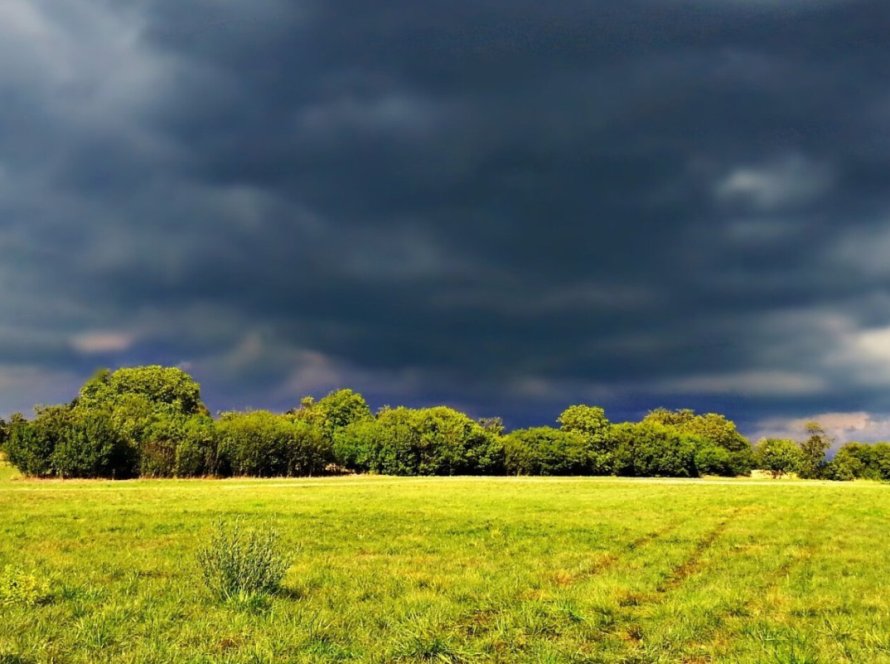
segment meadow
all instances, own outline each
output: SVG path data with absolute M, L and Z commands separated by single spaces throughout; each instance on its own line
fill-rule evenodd
M 890 662 L 890 595 L 885 589 L 890 512 L 890 489 L 882 484 L 754 480 L 657 480 L 602 478 L 396 478 L 373 476 L 278 480 L 35 481 L 20 479 L 7 465 L 0 472 L 0 568 L 10 564 L 48 582 L 52 595 L 38 605 L 0 604 L 0 662 L 328 662 L 332 661 L 605 662 Z M 281 592 L 262 602 L 219 602 L 207 594 L 194 555 L 217 521 L 238 519 L 276 527 L 293 559 Z

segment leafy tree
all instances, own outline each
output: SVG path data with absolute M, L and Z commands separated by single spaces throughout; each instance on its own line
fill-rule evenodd
M 848 442 L 840 447 L 831 463 L 827 465 L 825 474 L 832 479 L 845 481 L 862 478 L 879 479 L 879 474 L 872 475 L 872 470 L 874 463 L 871 445 L 855 442 Z
M 567 431 L 546 427 L 536 427 L 514 431 L 504 438 L 505 467 L 506 473 L 520 475 L 580 475 L 589 473 L 590 464 L 588 443 L 585 437 L 576 431 Z
M 168 477 L 176 474 L 178 449 L 184 442 L 190 419 L 209 420 L 209 413 L 200 398 L 200 385 L 190 376 L 179 368 L 151 365 L 118 369 L 113 372 L 106 369 L 98 372 L 83 385 L 73 404 L 74 411 L 79 414 L 99 411 L 109 413 L 114 427 L 137 451 L 140 475 L 152 477 Z
M 176 449 L 174 470 L 176 477 L 191 477 L 223 475 L 231 471 L 220 461 L 218 432 L 214 421 L 208 417 L 192 417 L 187 420 L 183 429 L 183 436 Z
M 334 449 L 338 463 L 353 469 L 399 475 L 430 475 L 489 474 L 501 472 L 503 464 L 503 445 L 498 437 L 464 414 L 444 406 L 411 410 L 404 407 L 382 409 L 375 420 L 359 420 L 335 433 Z
M 156 415 L 148 417 L 145 421 L 145 430 L 137 437 L 142 440 L 139 449 L 139 472 L 142 477 L 150 477 L 157 478 L 174 476 L 177 449 L 183 437 L 181 431 L 182 419 L 170 415 L 166 417 Z M 121 427 L 124 432 L 129 428 Z
M 730 452 L 729 460 L 720 474 L 729 475 L 749 475 L 753 466 L 753 449 L 749 441 L 739 433 L 734 422 L 721 414 L 715 413 L 696 414 L 694 410 L 689 409 L 669 410 L 662 407 L 649 412 L 643 421 L 658 424 L 676 429 L 680 433 L 696 437 Z M 716 453 L 708 453 L 712 457 Z
M 600 407 L 578 404 L 569 407 L 560 414 L 557 420 L 562 431 L 574 431 L 598 441 L 603 441 L 607 440 L 610 432 L 611 424 L 605 415 L 604 409 Z
M 755 449 L 755 460 L 757 467 L 770 473 L 774 479 L 789 473 L 798 472 L 803 461 L 803 457 L 799 445 L 791 439 L 768 439 L 760 440 Z
M 369 441 L 370 447 L 365 453 L 370 463 L 370 470 L 384 474 L 405 475 L 435 474 L 441 464 L 433 464 L 433 455 L 439 451 L 432 447 L 429 440 L 423 442 L 416 426 L 416 414 L 412 409 L 399 407 L 382 410 L 377 417 L 377 426 L 372 437 Z
M 318 475 L 324 473 L 328 465 L 333 459 L 331 443 L 323 431 L 308 423 L 300 422 L 294 422 L 289 433 L 287 463 L 287 474 L 294 477 Z
M 340 389 L 330 393 L 317 402 L 317 408 L 325 414 L 325 425 L 321 428 L 328 429 L 336 429 L 344 427 L 354 422 L 372 419 L 373 415 L 370 408 L 362 395 L 350 389 Z
M 695 455 L 698 448 L 706 444 L 703 439 L 679 432 L 676 428 L 645 420 L 638 423 L 624 423 L 613 426 L 613 434 L 615 438 L 615 465 L 617 474 L 631 476 L 649 476 L 688 477 L 696 475 Z
M 704 475 L 732 476 L 736 474 L 736 470 L 731 453 L 722 447 L 708 443 L 699 447 L 695 453 L 694 460 L 697 474 Z
M 721 414 L 715 413 L 696 414 L 692 409 L 682 409 L 674 411 L 660 408 L 649 412 L 643 421 L 651 422 L 675 428 L 683 432 L 703 438 L 718 446 L 733 452 L 742 451 L 750 448 L 750 442 L 739 433 L 734 422 Z
M 890 480 L 890 444 L 881 442 L 872 444 L 857 442 L 848 442 L 841 446 L 830 463 L 826 465 L 824 474 L 832 479 L 839 480 L 867 479 L 874 480 Z
M 81 389 L 75 404 L 81 408 L 115 408 L 133 395 L 139 395 L 155 406 L 166 405 L 174 412 L 185 414 L 207 414 L 207 410 L 200 398 L 200 385 L 188 374 L 179 368 L 151 365 L 145 366 L 122 368 L 115 371 L 103 370 L 96 373 Z
M 614 441 L 612 435 L 612 425 L 606 417 L 603 408 L 579 404 L 571 406 L 561 413 L 557 420 L 562 431 L 577 433 L 582 436 L 586 442 L 587 467 L 585 472 L 595 474 L 610 474 L 614 471 L 613 463 Z
M 221 462 L 236 476 L 266 476 L 309 475 L 322 473 L 331 459 L 330 447 L 320 430 L 305 422 L 294 422 L 288 417 L 265 411 L 254 411 L 245 413 L 226 413 L 217 424 Z
M 306 422 L 319 428 L 332 440 L 335 431 L 356 422 L 372 419 L 373 415 L 367 403 L 361 394 L 350 389 L 339 389 L 331 392 L 316 402 L 311 396 L 302 398 L 300 407 L 290 412 L 295 419 Z
M 6 447 L 6 453 L 10 462 L 26 476 L 39 477 L 47 477 L 54 474 L 53 461 L 53 454 L 57 445 L 67 435 L 71 425 L 72 413 L 68 406 L 36 407 L 36 416 L 31 422 L 19 415 L 14 415 L 10 424 L 10 434 Z
M 5 445 L 8 439 L 10 434 L 9 430 L 10 426 L 3 418 L 0 418 L 0 452 L 4 452 Z
M 118 479 L 133 477 L 136 472 L 136 457 L 134 449 L 115 427 L 113 420 L 108 412 L 94 410 L 86 412 L 72 412 L 68 421 L 63 422 L 52 457 L 53 473 L 64 478 L 96 478 L 100 477 Z
M 333 450 L 335 462 L 342 467 L 359 472 L 381 472 L 380 451 L 383 445 L 379 438 L 381 427 L 377 420 L 366 420 L 353 423 L 335 432 L 333 446 Z
M 9 459 L 23 474 L 38 477 L 56 476 L 65 477 L 97 477 L 120 478 L 132 477 L 136 471 L 135 452 L 115 427 L 109 413 L 104 411 L 77 412 L 69 406 L 38 407 L 34 420 L 27 421 L 20 416 L 14 416 L 11 425 L 11 433 L 7 448 Z
M 805 427 L 808 438 L 800 444 L 802 458 L 799 470 L 801 478 L 811 479 L 821 477 L 826 463 L 826 454 L 831 445 L 831 440 L 818 422 L 812 421 L 806 423 Z

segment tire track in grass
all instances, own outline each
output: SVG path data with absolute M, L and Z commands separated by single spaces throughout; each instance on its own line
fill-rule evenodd
M 749 616 L 757 607 L 765 604 L 770 591 L 777 587 L 782 580 L 787 578 L 793 569 L 810 560 L 818 548 L 813 535 L 819 531 L 826 518 L 822 517 L 811 523 L 802 540 L 803 544 L 794 552 L 786 554 L 784 560 L 770 570 L 765 570 L 757 577 L 760 582 L 745 586 L 745 596 L 742 602 L 721 610 L 709 611 L 707 615 L 707 625 L 698 628 L 696 632 L 696 643 L 702 644 L 707 640 L 711 644 L 708 648 L 711 652 L 706 655 L 687 655 L 677 661 L 694 663 L 720 661 L 720 657 L 714 654 L 714 645 L 721 640 L 720 635 L 726 633 L 727 618 Z M 665 594 L 681 585 L 683 581 L 695 572 L 686 573 L 686 569 L 681 564 L 682 578 L 672 577 L 659 593 Z M 710 547 L 737 515 L 733 515 L 711 532 L 705 540 L 710 540 Z M 696 556 L 700 559 L 708 547 L 702 547 L 700 542 L 690 559 Z M 640 644 L 646 639 L 643 629 L 637 629 Z M 715 537 L 710 537 L 717 530 L 722 531 Z
M 664 594 L 682 585 L 687 578 L 697 573 L 701 568 L 701 562 L 704 555 L 724 533 L 731 522 L 737 518 L 743 508 L 736 508 L 701 539 L 696 544 L 689 556 L 680 563 L 669 570 L 656 587 L 656 592 Z
M 762 576 L 763 582 L 758 584 L 749 592 L 746 600 L 738 606 L 715 615 L 718 619 L 709 635 L 712 643 L 720 640 L 720 636 L 727 633 L 726 617 L 749 617 L 756 611 L 767 607 L 768 599 L 770 592 L 777 588 L 783 580 L 788 579 L 794 569 L 809 562 L 818 552 L 824 543 L 817 535 L 822 532 L 823 526 L 827 520 L 828 516 L 823 516 L 808 523 L 808 527 L 803 537 L 799 539 L 796 550 L 787 554 L 785 559 L 770 572 Z
M 678 520 L 660 528 L 643 534 L 631 540 L 614 551 L 606 551 L 585 565 L 578 565 L 573 572 L 562 568 L 552 573 L 550 581 L 552 585 L 562 588 L 570 587 L 588 580 L 613 569 L 627 556 L 669 534 L 678 528 L 682 521 Z
M 577 573 L 558 572 L 553 575 L 552 583 L 559 587 L 565 587 L 581 583 L 614 568 L 625 559 L 625 555 L 634 553 L 644 548 L 675 531 L 684 522 L 678 519 L 666 525 L 633 538 L 613 552 L 608 552 L 588 566 Z M 498 625 L 509 612 L 500 607 L 484 606 L 468 610 L 455 622 L 454 626 L 457 632 L 467 638 L 478 638 L 499 629 Z M 527 591 L 522 591 L 516 599 L 520 602 L 528 601 Z
M 682 586 L 687 579 L 701 571 L 702 567 L 702 559 L 724 533 L 732 522 L 736 520 L 742 512 L 748 511 L 751 507 L 737 507 L 725 516 L 698 540 L 690 553 L 680 562 L 669 569 L 656 584 L 654 591 L 647 594 L 634 594 L 618 604 L 625 609 L 624 619 L 616 621 L 614 632 L 621 634 L 623 640 L 630 643 L 633 649 L 637 649 L 645 640 L 645 633 L 640 623 L 641 614 L 666 602 L 671 593 Z
M 642 595 L 632 594 L 627 603 L 620 602 L 618 606 L 630 608 L 631 616 L 646 607 L 650 607 L 664 601 L 658 596 L 680 585 L 700 567 L 700 560 L 707 550 L 711 548 L 734 519 L 747 508 L 740 507 L 729 513 L 699 540 L 690 554 L 681 562 L 670 569 L 658 584 L 656 589 L 659 595 Z M 618 548 L 616 552 L 609 552 L 582 571 L 571 575 L 565 572 L 555 574 L 552 583 L 560 587 L 567 587 L 582 582 L 618 567 L 628 554 L 634 554 L 676 531 L 686 520 L 678 519 L 666 525 L 639 535 Z M 493 631 L 503 616 L 503 609 L 491 607 L 475 607 L 456 620 L 455 628 L 466 637 L 477 638 Z M 630 623 L 626 630 L 632 642 L 642 641 L 642 630 L 631 621 L 617 620 L 609 631 L 617 630 Z M 520 601 L 529 600 L 529 596 L 520 596 Z
M 579 580 L 584 580 L 602 573 L 611 570 L 629 554 L 633 554 L 639 550 L 674 532 L 682 522 L 678 520 L 663 527 L 646 533 L 633 539 L 623 546 L 618 553 L 610 552 L 594 563 L 580 575 Z

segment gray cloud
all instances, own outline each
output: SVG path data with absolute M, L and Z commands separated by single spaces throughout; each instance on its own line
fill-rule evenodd
M 642 1 L 593 7 L 587 3 L 503 3 L 215 2 L 74 0 L 65 5 L 9 0 L 0 10 L 0 246 L 6 259 L 0 265 L 0 412 L 24 407 L 23 399 L 54 400 L 100 364 L 185 363 L 203 382 L 212 408 L 294 404 L 301 393 L 352 383 L 378 403 L 449 401 L 481 415 L 502 412 L 515 422 L 548 421 L 567 400 L 595 399 L 620 418 L 662 404 L 725 409 L 753 430 L 761 419 L 839 410 L 890 413 L 888 274 L 883 259 L 890 231 L 888 106 L 882 71 L 890 52 L 885 36 L 886 8 L 879 2 Z

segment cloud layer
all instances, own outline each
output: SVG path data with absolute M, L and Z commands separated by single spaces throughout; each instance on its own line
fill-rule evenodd
M 882 73 L 890 55 L 882 2 L 737 2 L 730 0 L 632 0 L 605 6 L 579 2 L 433 3 L 147 1 L 141 2 L 7 0 L 0 7 L 0 282 L 0 413 L 67 398 L 95 366 L 155 362 L 186 365 L 202 381 L 211 408 L 293 405 L 301 394 L 348 384 L 366 391 L 374 403 L 447 401 L 479 415 L 503 413 L 514 423 L 548 421 L 568 401 L 595 400 L 620 419 L 662 404 L 724 410 L 752 431 L 763 418 L 793 418 L 826 411 L 890 413 L 890 100 Z

